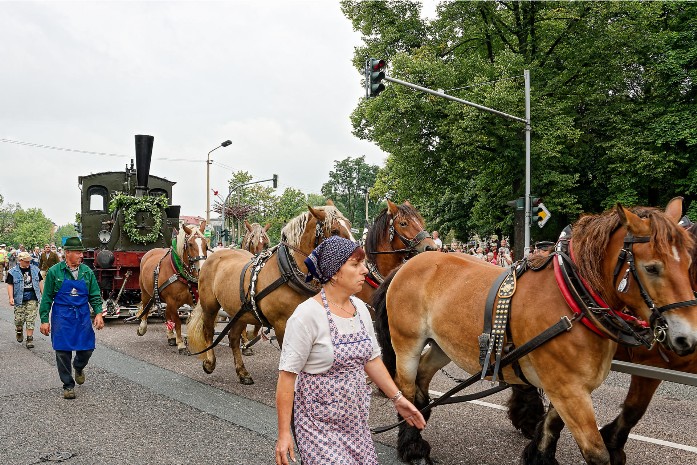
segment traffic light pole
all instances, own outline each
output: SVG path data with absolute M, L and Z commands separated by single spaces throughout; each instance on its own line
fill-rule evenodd
M 470 106 L 502 117 L 511 120 L 524 123 L 526 135 L 525 174 L 525 222 L 524 255 L 527 256 L 530 250 L 531 203 L 530 200 L 531 191 L 530 186 L 531 173 L 530 154 L 531 129 L 530 100 L 530 75 L 529 70 L 524 70 L 525 90 L 525 118 L 522 118 L 471 102 L 457 98 L 440 91 L 436 91 L 385 75 L 383 79 L 386 81 L 401 85 L 433 95 Z

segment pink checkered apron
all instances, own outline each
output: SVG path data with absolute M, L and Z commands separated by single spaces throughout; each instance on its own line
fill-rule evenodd
M 319 374 L 299 373 L 297 383 L 294 404 L 294 431 L 303 465 L 378 465 L 377 457 L 368 424 L 371 389 L 366 385 L 364 365 L 369 361 L 373 351 L 371 340 L 360 317 L 360 328 L 357 332 L 349 334 L 340 334 L 331 316 L 323 291 L 322 298 L 329 324 L 334 353 L 334 361 L 329 371 Z

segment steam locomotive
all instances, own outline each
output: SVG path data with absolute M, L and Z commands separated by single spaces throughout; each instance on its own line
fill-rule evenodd
M 175 182 L 149 174 L 154 138 L 148 135 L 135 135 L 136 164 L 134 168 L 133 161 L 121 172 L 103 172 L 77 177 L 81 192 L 81 211 L 77 227 L 85 248 L 84 263 L 94 270 L 99 283 L 104 303 L 104 316 L 112 318 L 134 315 L 140 299 L 139 274 L 141 258 L 151 249 L 171 246 L 172 230 L 179 227 L 180 206 L 172 204 L 172 188 Z

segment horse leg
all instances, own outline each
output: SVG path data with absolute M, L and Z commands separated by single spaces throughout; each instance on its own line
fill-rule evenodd
M 550 408 L 547 413 L 538 424 L 532 435 L 532 440 L 524 450 L 523 454 L 522 463 L 526 465 L 559 465 L 555 457 L 557 443 L 564 425 L 563 421 L 556 410 L 550 404 Z
M 610 456 L 597 427 L 597 423 L 593 408 L 590 392 L 584 392 L 582 387 L 572 383 L 557 391 L 547 390 L 547 394 L 551 402 L 550 411 L 543 422 L 538 425 L 538 429 L 530 444 L 525 448 L 522 458 L 522 464 L 547 465 L 558 464 L 554 458 L 558 436 L 565 423 L 568 427 L 579 447 L 584 459 L 588 465 L 610 465 Z
M 525 438 L 532 439 L 538 424 L 544 417 L 545 411 L 541 395 L 537 387 L 525 385 L 512 385 L 512 390 L 511 395 L 507 402 L 508 411 L 507 415 L 513 426 L 521 432 Z
M 606 445 L 610 453 L 612 465 L 624 465 L 626 462 L 626 456 L 624 448 L 631 430 L 639 421 L 645 413 L 657 388 L 661 382 L 660 380 L 650 379 L 636 376 L 632 376 L 628 394 L 623 404 L 621 412 L 615 420 L 603 427 L 600 431 Z
M 182 324 L 178 314 L 178 310 L 179 309 L 175 310 L 173 316 L 174 320 L 174 330 L 176 339 L 176 343 L 179 355 L 190 355 L 190 351 L 188 350 L 187 345 L 183 337 L 181 329 Z
M 238 320 L 231 328 L 228 334 L 229 341 L 233 354 L 236 372 L 240 383 L 246 385 L 254 384 L 252 377 L 246 369 L 242 357 L 242 352 L 240 346 L 241 336 L 242 332 L 246 332 L 247 323 Z
M 250 356 L 254 355 L 254 350 L 250 347 L 244 347 L 257 335 L 252 335 L 250 338 L 250 334 L 245 325 L 244 329 L 241 333 L 241 343 L 244 348 L 241 349 L 242 354 L 245 356 Z M 255 330 L 257 327 L 255 324 Z
M 139 326 L 137 330 L 137 336 L 144 336 L 147 331 L 147 324 L 148 324 L 147 320 L 149 313 L 150 308 L 146 311 L 142 312 L 140 318 L 140 322 Z M 146 302 L 141 302 L 141 308 L 143 308 L 150 299 L 149 295 L 146 300 L 146 296 L 143 292 L 143 300 Z
M 428 384 L 424 386 L 420 381 L 417 387 L 417 377 L 420 367 L 420 360 L 425 341 L 420 344 L 416 343 L 411 346 L 408 353 L 400 352 L 395 344 L 395 350 L 398 355 L 395 382 L 402 391 L 404 396 L 412 402 L 419 409 L 423 408 L 428 402 Z M 430 458 L 431 445 L 421 437 L 421 433 L 418 429 L 405 423 L 399 426 L 397 450 L 399 457 L 402 461 L 416 465 L 425 464 L 429 465 L 433 463 Z M 440 356 L 436 353 L 439 349 L 432 354 L 434 359 L 438 360 Z M 401 420 L 401 416 L 397 416 Z

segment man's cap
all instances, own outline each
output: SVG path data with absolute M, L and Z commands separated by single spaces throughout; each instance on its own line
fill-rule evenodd
M 66 240 L 66 241 L 64 245 L 64 250 L 69 251 L 84 251 L 85 249 L 79 237 L 71 237 Z
M 0 244 L 0 247 L 6 247 L 6 244 L 2 243 L 4 244 Z
M 18 260 L 21 261 L 29 261 L 32 259 L 31 255 L 27 252 L 20 252 L 18 255 Z

